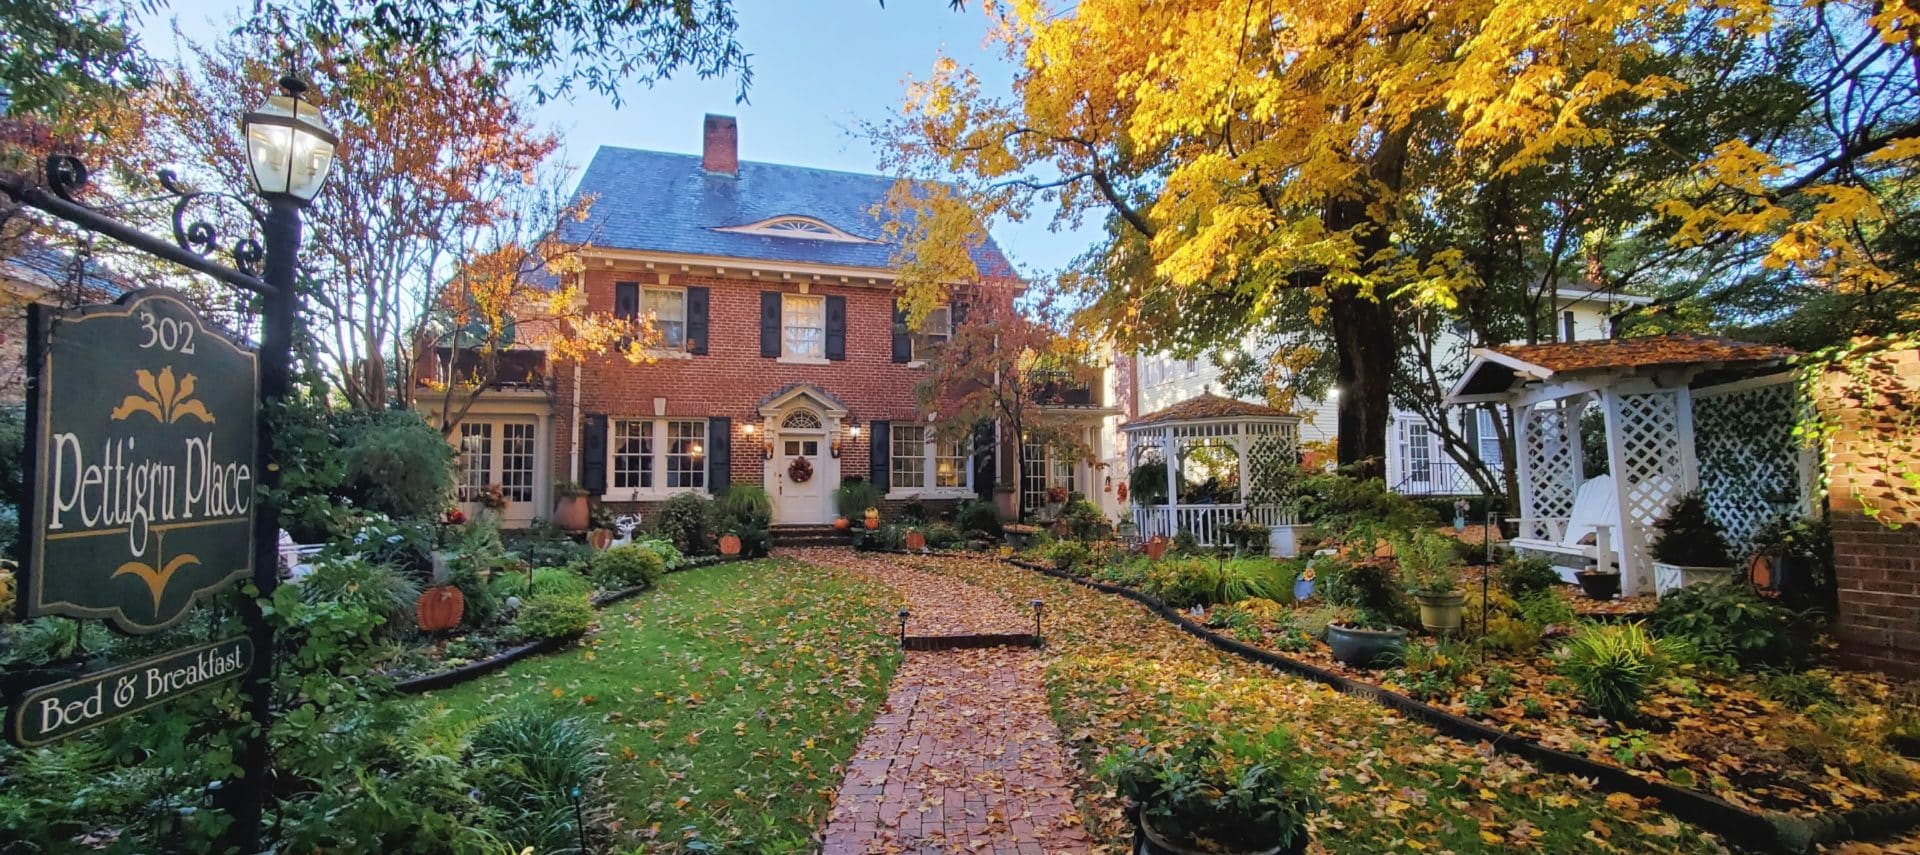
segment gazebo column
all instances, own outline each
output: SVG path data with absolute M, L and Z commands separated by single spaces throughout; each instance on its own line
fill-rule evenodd
M 1598 393 L 1604 416 L 1609 471 L 1614 481 L 1616 531 L 1615 536 L 1617 565 L 1621 574 L 1621 590 L 1624 597 L 1653 593 L 1652 572 L 1645 558 L 1645 531 L 1634 516 L 1630 501 L 1629 480 L 1632 476 L 1626 453 L 1626 431 L 1618 389 L 1609 386 Z
M 1168 425 L 1162 429 L 1162 450 L 1167 476 L 1166 523 L 1167 528 L 1166 535 L 1170 538 L 1177 535 L 1179 528 L 1177 522 L 1177 506 L 1178 502 L 1174 428 Z

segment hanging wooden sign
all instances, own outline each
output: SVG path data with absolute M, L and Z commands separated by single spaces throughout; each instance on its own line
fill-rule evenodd
M 12 703 L 6 733 L 8 740 L 23 748 L 43 745 L 245 674 L 254 659 L 254 648 L 249 638 L 242 636 L 222 641 L 173 651 L 27 691 Z
M 22 511 L 23 573 L 19 610 L 23 618 L 49 615 L 103 619 L 125 633 L 152 633 L 185 618 L 196 601 L 251 573 L 259 383 L 256 356 L 209 327 L 188 304 L 160 292 L 131 293 L 114 304 L 62 311 L 31 307 L 29 334 L 29 446 L 26 480 L 33 492 Z

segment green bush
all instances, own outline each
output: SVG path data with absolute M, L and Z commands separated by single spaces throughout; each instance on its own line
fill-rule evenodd
M 391 567 L 356 558 L 333 558 L 320 561 L 298 587 L 302 599 L 309 605 L 336 604 L 351 608 L 365 608 L 380 619 L 380 636 L 397 638 L 411 631 L 415 625 L 414 613 L 422 591 L 412 580 Z
M 1062 511 L 1058 520 L 1065 528 L 1067 536 L 1082 541 L 1090 541 L 1105 538 L 1111 534 L 1112 524 L 1096 504 L 1084 499 L 1071 501 Z
M 463 603 L 462 626 L 471 629 L 489 626 L 498 620 L 504 606 L 504 596 L 491 585 L 487 584 L 479 572 L 469 567 L 459 567 L 452 571 L 448 580 L 461 592 Z
M 1721 667 L 1792 669 L 1804 667 L 1813 655 L 1813 639 L 1821 623 L 1812 612 L 1797 612 L 1755 595 L 1748 586 L 1737 584 L 1691 586 L 1662 596 L 1651 619 L 1654 629 L 1663 636 L 1685 639 L 1705 657 L 1718 661 Z
M 1640 706 L 1648 691 L 1668 669 L 1679 650 L 1672 642 L 1651 635 L 1643 622 L 1614 624 L 1585 624 L 1571 636 L 1564 647 L 1560 673 L 1570 681 L 1575 691 L 1590 710 L 1613 721 L 1631 721 L 1638 717 Z
M 1403 585 L 1413 594 L 1443 594 L 1459 590 L 1457 577 L 1460 562 L 1454 548 L 1459 540 L 1428 529 L 1415 529 L 1410 535 L 1393 538 L 1395 556 L 1401 570 Z
M 1148 745 L 1108 756 L 1101 770 L 1120 794 L 1140 806 L 1143 820 L 1177 844 L 1199 851 L 1204 840 L 1224 851 L 1247 852 L 1268 850 L 1289 851 L 1296 841 L 1304 843 L 1307 819 L 1320 809 L 1316 771 L 1286 730 L 1276 727 L 1257 736 L 1237 734 L 1196 739 L 1168 750 Z
M 963 542 L 961 534 L 954 526 L 943 523 L 935 523 L 927 528 L 926 535 L 928 546 L 935 549 L 947 549 L 957 546 Z
M 546 594 L 569 595 L 590 595 L 593 590 L 593 582 L 580 572 L 579 565 L 571 565 L 567 567 L 536 568 L 532 572 L 532 594 L 536 596 Z M 513 578 L 511 575 L 502 578 Z M 524 587 L 524 577 L 521 582 Z
M 343 432 L 344 445 L 338 451 L 342 461 L 342 491 L 361 508 L 403 519 L 437 519 L 447 506 L 455 482 L 454 467 L 455 451 L 442 434 L 412 410 L 389 410 L 366 417 L 364 421 Z
M 539 639 L 569 637 L 586 631 L 593 624 L 594 612 L 589 595 L 585 593 L 555 592 L 541 592 L 536 580 L 536 593 L 522 603 L 515 625 L 528 637 Z
M 1382 479 L 1358 479 L 1335 473 L 1313 472 L 1300 478 L 1295 485 L 1294 509 L 1299 519 L 1314 524 L 1319 535 L 1328 539 L 1347 539 L 1354 529 L 1363 528 L 1384 532 L 1396 532 L 1419 528 L 1431 528 L 1438 524 L 1437 515 L 1407 497 L 1389 490 Z
M 1089 545 L 1081 541 L 1073 540 L 1059 540 L 1045 545 L 1036 550 L 1039 556 L 1058 570 L 1070 571 L 1079 566 L 1084 573 L 1087 565 L 1091 563 L 1093 551 Z
M 1332 606 L 1359 609 L 1383 621 L 1403 626 L 1410 624 L 1413 619 L 1412 605 L 1386 566 L 1375 563 L 1354 564 L 1342 559 L 1316 560 L 1317 581 L 1316 586 L 1320 597 Z
M 1536 555 L 1523 556 L 1512 552 L 1503 558 L 1495 572 L 1495 579 L 1502 590 L 1515 600 L 1521 600 L 1554 591 L 1563 581 L 1550 560 Z
M 882 500 L 882 492 L 872 483 L 856 477 L 844 478 L 841 486 L 834 491 L 835 506 L 839 515 L 853 521 L 857 524 L 863 517 L 867 508 L 878 508 Z
M 971 499 L 960 504 L 956 511 L 956 525 L 962 533 L 967 535 L 982 534 L 994 539 L 1000 538 L 1002 533 L 1002 521 L 997 506 L 991 501 L 980 499 Z
M 665 570 L 669 572 L 679 569 L 686 564 L 687 559 L 674 545 L 671 541 L 657 538 L 643 538 L 633 541 L 630 545 L 637 548 L 649 551 L 659 557 Z
M 734 485 L 715 503 L 719 519 L 717 526 L 721 533 L 732 533 L 742 540 L 742 555 L 751 557 L 764 556 L 771 550 L 771 524 L 773 511 L 771 498 L 762 487 L 755 485 Z
M 1278 563 L 1268 559 L 1237 559 L 1226 561 L 1204 558 L 1173 558 L 1149 564 L 1143 589 L 1175 608 L 1239 602 L 1248 599 L 1274 599 L 1282 576 Z
M 1710 517 L 1703 495 L 1696 490 L 1681 497 L 1654 526 L 1656 533 L 1649 547 L 1654 560 L 1671 565 L 1697 567 L 1725 567 L 1733 565 L 1734 561 L 1720 528 Z
M 668 540 L 683 554 L 693 556 L 713 554 L 717 534 L 713 531 L 714 515 L 711 501 L 697 493 L 680 493 L 661 503 L 655 510 L 650 523 L 653 532 Z
M 538 567 L 564 566 L 588 561 L 592 554 L 592 549 L 549 522 L 538 522 L 525 530 L 511 537 L 506 547 L 510 551 L 529 564 Z
M 498 819 L 496 826 L 506 831 L 516 847 L 523 846 L 539 852 L 567 852 L 577 850 L 583 831 L 576 823 L 586 819 L 589 837 L 600 826 L 606 812 L 599 791 L 608 761 L 600 740 L 580 719 L 556 716 L 538 708 L 525 708 L 482 724 L 469 739 L 469 760 L 475 782 L 474 792 Z M 573 794 L 578 791 L 582 807 L 576 810 Z
M 667 569 L 664 560 L 653 550 L 630 544 L 609 549 L 596 557 L 592 564 L 594 578 L 603 589 L 616 590 L 634 586 L 652 587 Z

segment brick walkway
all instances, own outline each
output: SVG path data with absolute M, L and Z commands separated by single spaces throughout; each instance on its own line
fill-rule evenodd
M 855 853 L 990 853 L 994 855 L 1047 855 L 1092 852 L 1072 799 L 1072 777 L 1047 705 L 1038 653 L 1030 649 L 996 648 L 952 651 L 909 651 L 892 684 L 887 702 L 851 760 L 824 833 L 823 855 Z M 805 561 L 849 568 L 879 577 L 904 593 L 910 613 L 909 635 L 1031 632 L 1032 612 L 1025 604 L 1010 604 L 992 592 L 911 568 L 904 557 L 863 555 L 840 550 L 802 550 L 791 554 Z

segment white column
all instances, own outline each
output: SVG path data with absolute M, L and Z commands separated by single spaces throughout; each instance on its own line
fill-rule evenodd
M 1615 496 L 1614 514 L 1617 525 L 1617 559 L 1621 577 L 1622 594 L 1628 596 L 1652 592 L 1651 569 L 1644 561 L 1644 531 L 1632 514 L 1628 501 L 1629 491 L 1627 481 L 1629 472 L 1625 459 L 1625 428 L 1617 391 L 1609 387 L 1598 393 L 1605 419 L 1609 469 L 1614 480 Z

